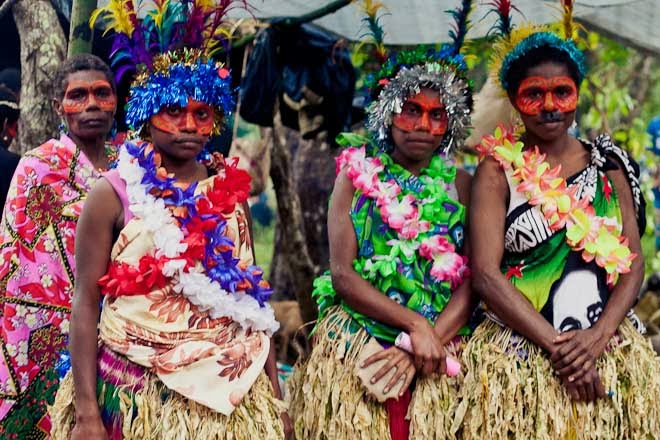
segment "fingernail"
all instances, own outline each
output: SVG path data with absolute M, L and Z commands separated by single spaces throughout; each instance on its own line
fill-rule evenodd
M 376 381 L 373 377 L 370 381 L 373 385 Z
M 383 392 L 386 393 L 390 392 L 389 391 L 389 388 L 385 387 L 387 388 L 384 388 Z
M 568 378 L 569 382 L 573 382 L 574 381 L 574 377 L 573 378 L 572 376 Z

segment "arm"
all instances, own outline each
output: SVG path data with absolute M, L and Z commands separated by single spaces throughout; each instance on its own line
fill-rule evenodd
M 97 373 L 97 329 L 99 317 L 100 291 L 97 281 L 106 272 L 109 261 L 114 228 L 122 211 L 121 203 L 110 185 L 105 179 L 101 179 L 89 193 L 77 226 L 75 245 L 76 267 L 76 280 L 72 306 L 70 334 L 70 347 L 75 394 L 76 424 L 71 438 L 89 439 L 102 434 L 99 430 L 102 426 L 96 393 Z
M 330 267 L 333 286 L 337 293 L 349 307 L 374 319 L 396 328 L 402 329 L 410 334 L 415 354 L 415 362 L 418 370 L 423 368 L 425 375 L 438 369 L 444 356 L 441 343 L 424 317 L 388 298 L 360 276 L 353 268 L 353 262 L 357 255 L 357 240 L 350 216 L 351 205 L 355 189 L 343 170 L 337 177 L 333 191 L 328 216 L 328 230 L 330 246 Z
M 466 278 L 463 282 L 452 294 L 448 303 L 436 320 L 434 325 L 435 329 L 441 340 L 443 345 L 446 345 L 469 319 L 474 309 L 475 303 L 475 299 L 472 293 L 470 278 Z M 466 208 L 466 221 L 469 217 L 470 192 L 472 183 L 472 176 L 464 170 L 458 169 L 455 183 L 460 201 Z M 470 256 L 469 240 L 466 233 L 464 248 L 464 255 Z M 469 227 L 466 223 L 466 232 Z
M 509 191 L 505 175 L 495 160 L 487 158 L 478 166 L 473 183 L 471 197 L 471 207 L 469 216 L 472 257 L 472 285 L 491 310 L 506 324 L 548 352 L 553 352 L 555 348 L 554 339 L 558 332 L 534 308 L 531 304 L 505 277 L 499 269 L 504 250 L 505 221 L 507 202 Z

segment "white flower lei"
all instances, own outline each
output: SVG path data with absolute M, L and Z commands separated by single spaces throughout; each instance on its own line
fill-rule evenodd
M 152 234 L 155 246 L 155 257 L 163 256 L 171 259 L 164 265 L 162 273 L 166 276 L 172 278 L 173 290 L 181 294 L 201 311 L 206 311 L 212 319 L 228 317 L 238 323 L 242 328 L 263 331 L 271 335 L 279 328 L 279 324 L 275 319 L 273 310 L 268 303 L 261 307 L 256 299 L 246 294 L 228 292 L 217 282 L 212 280 L 198 267 L 199 271 L 184 271 L 185 260 L 178 258 L 187 248 L 187 244 L 183 242 L 184 238 L 183 232 L 162 199 L 153 196 L 147 192 L 146 185 L 141 183 L 144 173 L 136 158 L 132 157 L 123 146 L 120 151 L 117 169 L 121 178 L 126 182 L 126 188 L 131 212 L 143 221 L 144 229 Z

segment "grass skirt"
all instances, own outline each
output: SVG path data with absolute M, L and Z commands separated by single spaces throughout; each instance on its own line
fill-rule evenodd
M 126 360 L 114 362 L 104 378 L 101 362 L 109 356 L 107 350 L 100 355 L 97 393 L 103 420 L 111 440 L 141 440 L 145 439 L 172 440 L 188 439 L 192 440 L 275 439 L 284 439 L 280 415 L 284 408 L 283 403 L 274 397 L 269 379 L 263 371 L 239 405 L 230 416 L 223 415 L 167 389 L 156 375 Z M 52 424 L 52 440 L 69 440 L 75 419 L 73 378 L 70 371 L 62 382 L 53 406 L 49 408 Z M 121 357 L 114 353 L 115 358 Z
M 617 331 L 621 342 L 612 342 L 605 353 L 597 360 L 597 368 L 605 389 L 614 393 L 593 403 L 573 402 L 558 378 L 546 354 L 534 344 L 488 319 L 477 329 L 463 352 L 462 361 L 468 371 L 461 389 L 461 402 L 456 415 L 456 423 L 462 424 L 462 438 L 469 439 L 498 438 L 508 439 L 653 439 L 660 435 L 660 361 L 647 340 L 625 319 Z
M 316 330 L 316 343 L 309 359 L 303 363 L 296 366 L 294 374 L 289 380 L 288 387 L 290 398 L 289 412 L 293 420 L 297 439 L 302 440 L 390 440 L 388 416 L 385 406 L 369 396 L 354 371 L 362 349 L 370 337 L 363 329 L 351 324 L 352 318 L 338 306 L 329 310 L 328 314 L 319 324 Z M 450 378 L 444 375 L 417 380 L 407 416 L 410 421 L 410 439 L 441 439 L 454 438 L 454 412 L 458 404 L 458 385 L 463 377 Z M 459 347 L 453 346 L 448 352 L 456 351 Z

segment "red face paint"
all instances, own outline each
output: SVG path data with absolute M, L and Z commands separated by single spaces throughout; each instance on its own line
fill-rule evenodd
M 418 94 L 410 98 L 403 104 L 401 113 L 394 115 L 392 121 L 394 126 L 405 132 L 422 131 L 426 131 L 435 136 L 445 135 L 448 125 L 448 116 L 438 96 L 430 97 L 422 93 Z
M 168 133 L 177 135 L 183 132 L 194 132 L 203 136 L 208 136 L 212 133 L 214 122 L 214 109 L 209 105 L 189 98 L 187 107 L 172 106 L 163 108 L 155 115 L 151 119 L 151 124 L 158 129 Z
M 518 89 L 515 99 L 516 104 L 521 113 L 526 115 L 535 116 L 539 114 L 543 111 L 550 112 L 556 111 L 567 113 L 574 111 L 577 107 L 578 97 L 576 85 L 572 78 L 565 76 L 560 76 L 548 78 L 536 76 L 526 78 L 522 81 Z
M 101 111 L 114 112 L 116 111 L 117 98 L 109 82 L 104 80 L 98 80 L 94 81 L 73 81 L 68 84 L 62 103 L 63 108 L 65 113 L 69 114 L 80 113 L 93 106 L 98 107 Z

